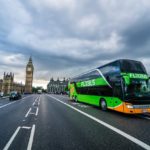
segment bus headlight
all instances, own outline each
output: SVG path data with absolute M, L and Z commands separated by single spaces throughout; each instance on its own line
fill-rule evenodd
M 133 105 L 127 105 L 127 108 L 132 109 L 133 109 Z

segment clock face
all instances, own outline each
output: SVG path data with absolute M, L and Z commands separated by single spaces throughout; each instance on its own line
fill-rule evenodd
M 28 66 L 27 71 L 31 71 L 31 68 L 29 67 Z

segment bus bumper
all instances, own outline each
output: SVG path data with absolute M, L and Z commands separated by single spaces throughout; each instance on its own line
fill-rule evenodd
M 145 106 L 145 104 L 141 105 L 133 105 L 130 103 L 124 103 L 124 113 L 131 114 L 137 114 L 150 113 L 150 104 L 146 104 Z

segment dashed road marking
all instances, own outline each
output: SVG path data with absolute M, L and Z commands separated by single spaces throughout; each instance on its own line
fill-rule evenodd
M 14 140 L 20 130 L 21 129 L 25 129 L 30 130 L 31 129 L 31 131 L 28 145 L 27 150 L 31 150 L 33 142 L 34 135 L 35 131 L 35 124 L 33 124 L 32 129 L 30 128 L 32 127 L 26 126 L 21 126 L 23 127 L 19 126 L 17 128 L 7 143 L 3 149 L 4 150 L 8 150 L 10 146 Z
M 28 130 L 32 128 L 27 126 L 23 126 L 20 128 L 24 129 L 28 129 Z
M 31 115 L 35 115 L 35 113 L 31 113 L 33 112 L 29 113 Z
M 37 107 L 35 116 L 36 115 L 37 117 L 39 110 L 39 108 Z
M 13 141 L 18 133 L 21 127 L 19 126 L 14 133 L 6 145 L 3 150 L 8 150 Z
M 34 106 L 35 105 L 35 101 L 32 105 Z
M 87 105 L 82 104 L 74 102 L 70 103 L 72 104 L 82 108 L 89 108 L 89 106 Z
M 26 112 L 25 118 L 29 117 L 27 116 L 29 115 L 33 115 L 37 116 L 39 111 L 39 109 L 40 108 L 36 107 L 36 112 L 35 113 L 31 112 L 31 108 L 30 107 L 27 113 Z
M 149 145 L 134 137 L 115 127 L 97 118 L 82 111 L 62 101 L 57 98 L 53 97 L 54 96 L 46 95 L 49 96 L 51 98 L 52 98 L 57 101 L 76 111 L 85 116 L 104 126 L 115 132 L 129 140 L 138 145 L 147 150 L 150 150 L 150 145 Z
M 28 144 L 27 150 L 31 150 L 32 148 L 33 141 L 34 137 L 35 129 L 35 123 L 32 127 L 30 136 Z
M 30 107 L 28 111 L 25 116 L 26 117 L 28 117 L 29 114 L 31 110 L 31 109 Z

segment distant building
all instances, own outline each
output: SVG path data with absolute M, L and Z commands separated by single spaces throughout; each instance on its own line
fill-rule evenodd
M 26 67 L 26 76 L 25 89 L 25 93 L 32 93 L 32 89 L 33 77 L 34 67 L 32 62 L 32 58 L 30 56 L 29 61 Z
M 21 83 L 16 83 L 16 81 L 13 85 L 13 91 L 18 91 L 20 93 L 24 93 L 25 91 L 25 85 L 24 85 Z
M 0 92 L 2 92 L 3 81 L 4 80 L 0 79 Z
M 65 88 L 67 87 L 68 83 L 68 78 L 66 81 L 65 77 L 62 81 L 60 79 L 59 81 L 59 77 L 57 80 L 55 80 L 52 78 L 51 77 L 50 81 L 47 86 L 47 92 L 53 94 L 64 94 L 65 92 Z
M 17 91 L 21 93 L 25 92 L 24 91 L 24 87 L 25 88 L 23 84 L 17 83 L 14 82 L 14 74 L 12 73 L 4 73 L 3 80 L 1 78 L 0 83 L 0 92 L 3 92 L 5 95 L 10 93 L 12 91 Z
M 8 74 L 4 73 L 3 79 L 2 90 L 2 92 L 5 94 L 9 94 L 12 90 L 13 92 L 14 75 L 15 74 L 9 73 L 11 74 L 6 73 Z
M 10 94 L 11 91 L 18 91 L 20 93 L 32 93 L 32 87 L 33 77 L 34 67 L 32 62 L 32 58 L 30 56 L 29 61 L 26 67 L 26 76 L 25 87 L 22 83 L 18 83 L 14 82 L 14 74 L 12 73 L 4 73 L 3 79 L 0 79 L 0 92 L 2 92 L 5 94 L 3 95 Z

